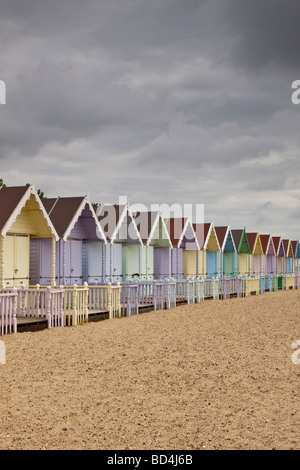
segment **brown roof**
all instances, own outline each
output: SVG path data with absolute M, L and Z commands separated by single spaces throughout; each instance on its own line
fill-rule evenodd
M 81 197 L 69 197 L 47 198 L 41 200 L 56 231 L 60 238 L 63 238 L 71 223 L 85 196 Z
M 23 186 L 21 187 L 0 187 L 0 231 L 2 231 L 6 224 L 28 189 L 28 186 Z
M 177 246 L 182 235 L 187 219 L 188 218 L 170 218 L 166 220 L 166 226 L 173 246 Z
M 256 240 L 258 233 L 256 232 L 254 233 L 246 233 L 247 238 L 251 253 L 253 252 Z
M 220 227 L 215 227 L 216 236 L 217 236 L 219 243 L 220 249 L 222 249 L 224 242 L 225 238 L 228 228 L 228 226 L 222 226 Z
M 212 224 L 210 223 L 194 223 L 193 226 L 198 242 L 201 251 L 202 248 L 203 250 L 204 245 L 205 245 L 210 228 Z
M 270 235 L 260 235 L 261 244 L 262 244 L 263 253 L 264 253 L 265 255 L 267 250 L 270 237 Z
M 276 254 L 278 253 L 279 244 L 280 240 L 280 237 L 274 236 L 272 238 Z
M 291 241 L 292 248 L 293 254 L 294 257 L 296 253 L 297 244 L 297 241 Z

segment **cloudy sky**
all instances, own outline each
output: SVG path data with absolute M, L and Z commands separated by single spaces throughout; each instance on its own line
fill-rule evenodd
M 120 196 L 128 196 L 130 203 L 153 204 L 204 204 L 206 221 L 238 228 L 299 238 L 300 234 L 300 197 L 299 170 L 300 106 L 292 104 L 292 82 L 300 79 L 299 33 L 300 1 L 296 0 L 53 0 L 0 0 L 0 79 L 5 81 L 7 89 L 6 104 L 0 106 L 0 176 L 8 186 L 33 183 L 50 197 L 89 194 L 93 202 L 117 203 Z

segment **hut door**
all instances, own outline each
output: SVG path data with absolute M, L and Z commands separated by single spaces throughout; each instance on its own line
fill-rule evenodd
M 4 243 L 5 256 L 4 271 L 4 277 L 5 287 L 14 287 L 14 266 L 15 250 L 14 246 L 15 244 L 14 240 L 15 236 L 9 236 L 9 235 L 5 238 Z
M 82 284 L 82 241 L 80 240 L 70 240 L 70 273 L 71 285 L 75 284 L 80 285 Z
M 8 235 L 5 239 L 5 256 L 4 279 L 6 287 L 20 287 L 24 284 L 28 288 L 29 276 L 29 251 L 30 247 L 29 242 L 29 236 L 24 236 Z
M 89 242 L 88 245 L 88 282 L 92 284 L 98 284 L 102 282 L 102 251 L 103 247 L 101 242 Z
M 29 236 L 15 236 L 15 277 L 14 287 L 20 287 L 24 284 L 28 288 L 29 276 L 29 260 L 30 240 Z
M 47 286 L 51 285 L 52 279 L 52 240 L 50 239 L 41 239 L 43 240 L 39 240 L 40 244 L 40 281 L 39 281 L 42 286 Z

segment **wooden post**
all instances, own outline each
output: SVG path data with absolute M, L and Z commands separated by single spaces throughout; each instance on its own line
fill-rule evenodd
M 87 282 L 84 282 L 84 315 L 87 322 L 88 320 L 88 303 L 89 287 Z
M 78 295 L 77 289 L 77 285 L 75 284 L 73 285 L 72 294 L 72 302 L 73 306 L 72 311 L 72 326 L 77 326 L 78 322 L 77 308 L 77 302 L 78 298 L 77 293 Z
M 48 321 L 48 328 L 50 328 L 52 327 L 51 308 L 51 295 L 52 297 L 51 291 L 51 287 L 49 286 L 47 287 L 46 298 L 46 318 Z
M 55 287 L 56 285 L 55 279 L 56 273 L 56 241 L 54 236 L 52 236 L 52 280 L 51 287 Z
M 109 281 L 107 288 L 107 293 L 108 305 L 109 319 L 111 319 L 113 318 L 112 305 L 112 291 L 111 284 Z
M 4 238 L 1 234 L 0 239 L 0 288 L 3 289 L 5 288 L 4 271 L 5 260 L 4 255 L 5 257 L 4 244 Z
M 103 285 L 106 281 L 106 245 L 103 241 L 102 246 L 102 279 Z

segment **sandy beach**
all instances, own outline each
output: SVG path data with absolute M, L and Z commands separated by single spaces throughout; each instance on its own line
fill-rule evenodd
M 170 310 L 151 312 L 132 317 L 88 323 L 74 327 L 20 333 L 0 338 L 6 343 L 7 363 L 0 366 L 0 449 L 62 449 L 155 450 L 260 449 L 300 449 L 300 421 L 299 398 L 300 366 L 292 362 L 292 343 L 300 338 L 300 291 L 279 291 L 258 296 L 222 301 L 206 301 L 200 304 L 186 305 Z

